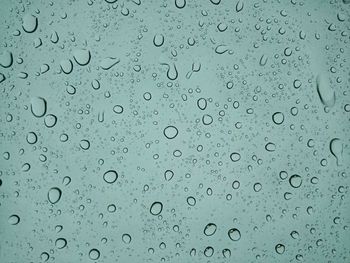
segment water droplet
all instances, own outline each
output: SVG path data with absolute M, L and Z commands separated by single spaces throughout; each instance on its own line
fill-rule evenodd
M 73 54 L 74 59 L 78 65 L 79 64 L 80 66 L 84 66 L 86 65 L 90 62 L 91 56 L 91 54 L 89 50 L 85 49 L 77 49 L 79 50 L 75 50 Z
M 231 250 L 226 248 L 222 250 L 223 257 L 226 258 L 230 258 L 231 256 Z
M 329 146 L 331 154 L 336 158 L 336 162 L 338 166 L 342 164 L 343 146 L 343 145 L 339 138 L 335 138 L 330 141 L 330 146 Z
M 191 206 L 195 206 L 196 204 L 196 200 L 193 196 L 189 196 L 188 198 L 187 196 L 186 202 L 187 200 L 187 204 Z
M 23 21 L 22 26 L 23 30 L 27 33 L 32 33 L 36 30 L 38 25 L 38 21 L 37 17 L 34 16 L 30 14 L 28 14 L 23 17 Z
M 62 192 L 58 187 L 52 187 L 48 192 L 47 197 L 50 203 L 53 204 L 57 203 L 61 198 Z
M 268 60 L 268 57 L 266 55 L 262 55 L 260 59 L 259 64 L 261 66 L 265 66 Z
M 123 109 L 124 110 L 122 106 L 120 105 L 116 105 L 113 107 L 113 111 L 118 114 L 119 114 L 123 113 Z
M 199 109 L 204 110 L 205 110 L 207 106 L 207 102 L 206 99 L 202 98 L 199 98 L 197 101 L 197 105 Z
M 295 174 L 293 175 L 289 178 L 289 182 L 292 187 L 294 188 L 298 188 L 300 187 L 302 183 L 302 179 L 300 175 Z
M 211 257 L 214 253 L 214 248 L 209 246 L 207 247 L 206 247 L 204 251 L 204 255 L 207 257 Z
M 66 60 L 62 60 L 60 63 L 61 70 L 66 74 L 70 74 L 72 72 L 73 68 L 73 64 L 71 60 L 69 59 L 64 59 Z
M 157 47 L 161 47 L 164 43 L 164 35 L 162 34 L 156 34 L 153 39 L 153 44 Z
M 230 158 L 232 162 L 236 162 L 240 160 L 241 159 L 241 155 L 237 152 L 234 152 L 230 154 Z
M 45 115 L 47 108 L 47 103 L 45 99 L 41 97 L 34 97 L 32 98 L 31 99 L 31 110 L 32 114 L 36 117 L 42 117 Z
M 103 178 L 106 183 L 111 184 L 115 182 L 118 178 L 118 173 L 114 170 L 108 170 L 108 171 L 104 173 Z
M 90 147 L 90 142 L 88 140 L 84 139 L 80 141 L 80 147 L 84 150 L 88 150 Z
M 174 172 L 171 170 L 166 170 L 164 173 L 164 177 L 166 181 L 170 181 L 173 177 L 174 176 Z
M 178 129 L 174 126 L 170 126 L 172 125 L 168 126 L 163 130 L 163 132 L 164 136 L 168 139 L 174 139 L 178 134 Z
M 262 187 L 261 183 L 255 183 L 253 186 L 254 191 L 257 192 L 261 191 Z
M 29 132 L 26 137 L 27 142 L 30 144 L 35 144 L 37 141 L 37 137 L 36 133 L 32 132 Z
M 46 252 L 42 252 L 40 256 L 40 258 L 43 262 L 47 262 L 48 261 L 50 257 L 48 253 Z
M 157 201 L 158 202 L 155 202 L 151 205 L 150 210 L 149 210 L 152 215 L 158 215 L 162 212 L 163 208 L 163 204 L 162 203 Z
M 213 120 L 212 116 L 208 114 L 204 114 L 202 118 L 202 121 L 204 125 L 208 125 L 212 124 Z
M 324 106 L 330 107 L 334 106 L 335 102 L 335 93 L 331 86 L 327 77 L 324 76 L 326 75 L 320 74 L 316 77 L 316 84 L 317 92 L 321 101 Z
M 240 231 L 236 228 L 231 228 L 230 230 L 229 228 L 228 234 L 229 238 L 233 241 L 236 241 L 240 240 L 241 236 L 241 235 Z
M 236 12 L 239 12 L 243 10 L 244 6 L 244 2 L 240 0 L 239 0 L 236 5 Z
M 47 114 L 44 119 L 44 123 L 46 127 L 51 128 L 55 126 L 57 122 L 57 117 L 55 115 L 51 114 Z
M 275 251 L 279 254 L 283 254 L 285 251 L 285 246 L 282 244 L 277 244 L 275 247 Z
M 8 223 L 12 225 L 17 225 L 20 221 L 20 217 L 17 215 L 12 215 L 8 217 Z
M 100 256 L 100 251 L 98 249 L 94 248 L 90 250 L 89 253 L 89 258 L 92 260 L 98 260 Z
M 214 235 L 217 229 L 217 225 L 213 223 L 209 223 L 205 226 L 204 230 L 204 234 L 207 236 L 210 236 Z
M 132 240 L 130 235 L 128 234 L 123 234 L 122 236 L 122 240 L 125 244 L 129 244 L 131 241 Z
M 50 41 L 55 44 L 58 43 L 59 39 L 58 33 L 56 31 L 52 31 L 51 35 L 50 36 Z
M 272 119 L 275 124 L 278 125 L 282 124 L 284 121 L 284 114 L 280 112 L 276 112 L 272 115 Z
M 13 57 L 12 52 L 6 50 L 2 52 L 0 56 L 0 65 L 5 68 L 9 68 L 13 63 Z
M 168 79 L 174 81 L 172 80 L 176 80 L 178 76 L 178 72 L 175 64 L 172 64 L 172 66 L 166 63 L 161 63 L 161 65 L 163 65 L 167 66 L 167 75 Z
M 265 149 L 269 152 L 274 152 L 276 149 L 276 145 L 274 143 L 270 142 L 265 145 Z
M 215 48 L 215 52 L 218 54 L 223 54 L 228 51 L 228 49 L 226 45 L 219 45 Z
M 64 238 L 57 238 L 55 242 L 55 246 L 59 249 L 64 249 L 62 248 L 66 247 L 67 243 L 67 240 Z
M 219 5 L 221 1 L 222 0 L 210 0 L 211 3 L 215 5 Z
M 175 0 L 175 6 L 180 9 L 184 8 L 186 5 L 186 0 Z
M 100 67 L 104 70 L 108 70 L 112 68 L 114 66 L 120 62 L 120 59 L 119 59 L 115 57 L 107 57 L 103 59 L 100 63 Z

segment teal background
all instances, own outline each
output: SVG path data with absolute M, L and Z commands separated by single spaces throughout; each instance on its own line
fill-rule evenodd
M 251 0 L 106 0 L 20 1 L 0 0 L 0 151 L 0 262 L 324 262 L 350 262 L 349 143 L 350 85 L 350 1 Z M 189 196 L 195 198 L 195 204 L 188 201 Z M 177 128 L 166 130 L 167 125 Z

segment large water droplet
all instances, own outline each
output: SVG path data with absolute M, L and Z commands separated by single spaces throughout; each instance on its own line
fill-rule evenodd
M 175 0 L 175 6 L 180 9 L 184 8 L 186 5 L 186 0 Z
M 162 212 L 163 206 L 164 205 L 160 202 L 157 201 L 153 203 L 152 204 L 150 208 L 150 210 L 149 210 L 152 215 L 158 215 Z
M 327 77 L 323 74 L 319 74 L 316 78 L 316 84 L 317 92 L 321 101 L 324 106 L 330 107 L 334 106 L 335 102 L 335 93 L 331 86 Z
M 210 236 L 214 235 L 217 229 L 217 225 L 213 223 L 209 223 L 205 226 L 204 230 L 205 231 L 203 231 L 206 236 Z
M 164 136 L 168 139 L 174 139 L 178 134 L 178 130 L 175 126 L 171 126 L 171 125 L 164 128 L 163 132 Z
M 118 173 L 114 170 L 108 170 L 108 171 L 104 173 L 103 178 L 105 182 L 111 184 L 115 182 L 118 178 Z
M 302 183 L 302 179 L 300 175 L 295 174 L 293 175 L 289 178 L 289 182 L 292 187 L 294 188 L 298 188 L 300 187 Z
M 240 231 L 236 228 L 231 228 L 230 230 L 229 228 L 228 234 L 229 238 L 233 241 L 236 241 L 240 240 L 241 236 L 241 235 Z
M 17 225 L 20 221 L 20 217 L 17 215 L 11 215 L 10 217 L 9 215 L 8 222 L 9 224 L 13 225 Z
M 0 65 L 5 68 L 6 68 L 10 67 L 13 63 L 13 57 L 12 52 L 6 50 L 2 52 L 0 56 Z
M 86 65 L 90 62 L 91 56 L 90 51 L 86 49 L 77 49 L 79 50 L 75 50 L 73 54 L 74 59 L 78 65 L 79 64 L 80 66 L 84 66 Z
M 98 249 L 94 248 L 90 250 L 89 253 L 89 258 L 92 260 L 98 260 L 100 256 L 100 251 Z
M 112 68 L 114 66 L 120 62 L 120 59 L 119 59 L 115 57 L 107 57 L 103 59 L 100 63 L 100 67 L 104 70 L 108 70 Z
M 73 64 L 71 60 L 69 59 L 64 59 L 66 60 L 62 60 L 60 63 L 61 70 L 66 74 L 70 74 L 72 72 L 73 68 Z
M 60 199 L 62 194 L 62 191 L 57 187 L 52 187 L 48 192 L 47 196 L 50 203 L 53 204 L 57 203 Z
M 64 249 L 62 248 L 66 247 L 67 243 L 67 240 L 64 238 L 57 238 L 55 242 L 55 246 L 59 249 Z
M 339 138 L 335 138 L 330 141 L 330 150 L 332 154 L 336 159 L 337 165 L 341 165 L 342 164 L 343 146 L 343 145 Z
M 153 39 L 153 44 L 157 47 L 159 47 L 163 45 L 164 43 L 164 35 L 160 34 L 156 34 Z
M 22 27 L 24 31 L 28 33 L 32 33 L 36 30 L 38 25 L 38 21 L 37 17 L 34 16 L 30 14 L 28 14 L 24 16 L 23 19 Z
M 34 97 L 32 98 L 31 99 L 31 110 L 32 114 L 36 117 L 42 117 L 45 115 L 47 108 L 47 103 L 45 99 L 41 97 Z

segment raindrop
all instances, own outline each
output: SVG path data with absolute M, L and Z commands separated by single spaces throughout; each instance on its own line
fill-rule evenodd
M 231 250 L 226 248 L 222 250 L 223 257 L 226 258 L 230 258 L 231 256 Z
M 283 254 L 285 251 L 285 246 L 282 244 L 277 244 L 275 247 L 275 251 L 279 254 Z
M 63 238 L 58 238 L 57 240 L 56 238 L 55 245 L 58 249 L 64 249 L 62 248 L 66 247 L 67 243 L 67 240 Z
M 334 106 L 335 102 L 335 93 L 330 84 L 328 78 L 323 75 L 324 74 L 319 74 L 316 78 L 316 84 L 317 92 L 321 101 L 324 106 L 330 107 Z
M 236 12 L 239 12 L 243 10 L 244 6 L 244 2 L 240 0 L 239 0 L 236 5 Z
M 276 145 L 274 143 L 270 142 L 265 145 L 265 149 L 269 152 L 274 152 L 276 149 Z
M 64 59 L 66 60 L 62 60 L 60 63 L 61 70 L 66 74 L 70 74 L 72 72 L 73 68 L 73 64 L 71 60 L 69 59 Z
M 108 170 L 108 171 L 104 173 L 103 178 L 106 183 L 111 184 L 115 182 L 118 178 L 118 173 L 114 170 Z
M 205 226 L 204 230 L 204 234 L 207 236 L 210 236 L 214 235 L 217 229 L 217 225 L 213 223 L 209 223 Z
M 184 8 L 186 5 L 186 0 L 175 0 L 175 6 L 180 9 Z
M 236 162 L 240 160 L 241 159 L 241 155 L 237 152 L 234 152 L 230 154 L 230 158 L 232 162 Z
M 231 228 L 230 230 L 229 228 L 228 234 L 229 238 L 233 241 L 236 241 L 240 240 L 241 236 L 241 235 L 240 231 L 236 228 Z
M 132 240 L 130 235 L 128 234 L 123 234 L 122 236 L 122 240 L 125 244 L 129 244 L 131 241 Z
M 94 248 L 90 250 L 89 253 L 89 258 L 92 260 L 98 260 L 100 256 L 100 251 L 98 249 Z
M 84 139 L 80 141 L 80 147 L 84 150 L 88 150 L 90 147 L 90 142 L 88 140 Z
M 36 17 L 32 15 L 28 14 L 23 17 L 23 21 L 22 26 L 23 30 L 27 33 L 32 33 L 36 30 L 38 25 L 38 21 L 37 17 Z
M 300 175 L 295 174 L 293 175 L 289 178 L 289 182 L 292 187 L 294 188 L 298 188 L 300 187 L 302 183 L 302 179 Z
M 10 67 L 13 63 L 13 57 L 12 52 L 8 51 L 3 51 L 0 56 L 0 65 L 5 68 L 6 68 Z
M 17 225 L 20 221 L 20 217 L 17 215 L 12 215 L 8 217 L 8 223 L 12 225 Z
M 156 34 L 153 39 L 153 44 L 157 47 L 159 47 L 163 45 L 164 43 L 164 35 L 160 34 Z
M 164 173 L 164 177 L 166 181 L 170 181 L 173 177 L 174 176 L 174 172 L 171 170 L 166 170 Z
M 272 119 L 275 124 L 278 125 L 282 124 L 284 121 L 284 114 L 280 112 L 276 112 L 272 115 Z
M 343 149 L 343 145 L 340 140 L 339 138 L 335 138 L 330 141 L 330 145 L 329 146 L 331 154 L 336 158 L 336 162 L 338 166 L 341 165 L 342 161 Z
M 162 212 L 163 206 L 164 205 L 160 202 L 154 202 L 151 206 L 149 211 L 151 211 L 149 212 L 153 215 L 158 215 Z
M 212 116 L 207 114 L 204 114 L 202 118 L 202 121 L 204 125 L 208 125 L 212 124 L 213 120 Z
M 52 187 L 48 192 L 47 196 L 50 203 L 53 204 L 57 203 L 60 199 L 62 194 L 62 191 L 57 187 Z
M 103 59 L 100 63 L 101 68 L 104 70 L 108 70 L 112 68 L 114 66 L 120 62 L 120 59 L 119 59 L 115 57 L 107 57 Z
M 78 49 L 73 52 L 74 61 L 75 59 L 76 63 L 80 65 L 80 66 L 84 66 L 88 64 L 89 63 L 91 58 L 91 54 L 89 50 L 83 49 Z
M 204 251 L 204 255 L 207 257 L 211 257 L 214 253 L 214 248 L 209 246 L 207 247 L 206 247 Z
M 195 206 L 196 204 L 196 200 L 193 196 L 189 196 L 188 198 L 187 196 L 187 204 L 191 206 Z
M 51 128 L 55 126 L 57 122 L 57 118 L 56 116 L 52 114 L 49 114 L 45 116 L 44 122 L 46 127 Z
M 200 110 L 205 110 L 207 106 L 207 102 L 206 99 L 202 98 L 199 98 L 197 101 L 197 105 Z
M 31 99 L 31 110 L 32 114 L 36 117 L 42 117 L 45 115 L 47 108 L 47 103 L 45 99 L 41 97 L 34 97 L 32 98 Z
M 118 114 L 119 114 L 123 113 L 123 109 L 124 110 L 122 106 L 120 105 L 116 105 L 113 107 L 113 111 Z
M 174 126 L 170 126 L 172 125 L 168 126 L 163 130 L 163 132 L 164 136 L 168 139 L 174 139 L 178 134 L 178 129 Z
M 26 137 L 26 141 L 30 144 L 35 144 L 37 141 L 37 137 L 36 133 L 32 132 L 29 132 Z

